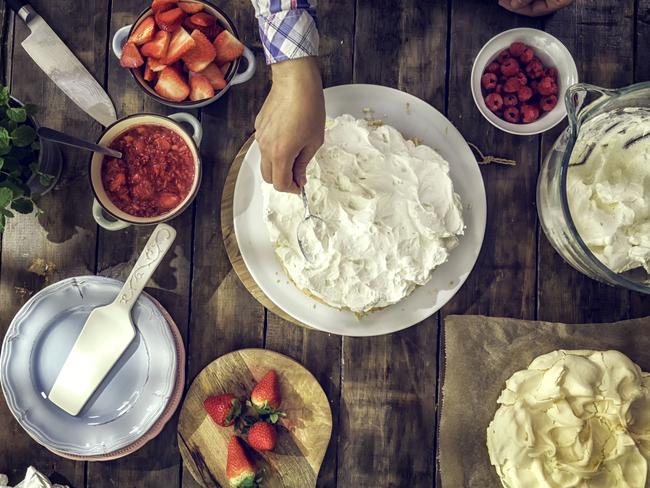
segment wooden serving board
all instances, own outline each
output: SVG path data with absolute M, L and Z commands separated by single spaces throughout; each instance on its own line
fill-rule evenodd
M 247 140 L 239 151 L 232 163 L 227 176 L 222 194 L 221 209 L 221 223 L 223 240 L 230 261 L 237 275 L 242 283 L 255 299 L 266 308 L 285 320 L 300 326 L 312 329 L 285 312 L 274 303 L 259 287 L 251 275 L 241 255 L 237 241 L 234 227 L 233 202 L 235 185 L 238 174 L 246 154 L 255 139 L 255 135 L 253 133 Z
M 217 425 L 204 411 L 203 402 L 207 397 L 230 392 L 239 397 L 247 397 L 257 383 L 269 369 L 275 369 L 279 377 L 282 399 L 281 409 L 287 414 L 279 423 L 277 444 L 274 451 L 264 453 L 248 450 L 263 478 L 263 488 L 307 488 L 315 486 L 319 470 L 331 437 L 332 425 L 331 409 L 326 395 L 318 382 L 310 372 L 297 362 L 279 353 L 262 349 L 244 349 L 224 355 L 209 364 L 194 380 L 188 391 L 181 410 L 178 427 L 178 443 L 184 463 L 196 481 L 203 486 L 209 488 L 229 485 L 225 474 L 228 443 L 234 432 L 233 427 L 225 428 Z

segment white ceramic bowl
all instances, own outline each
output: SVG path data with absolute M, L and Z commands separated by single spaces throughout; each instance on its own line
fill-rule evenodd
M 487 209 L 483 180 L 474 155 L 458 130 L 440 113 L 427 103 L 407 93 L 383 86 L 358 84 L 330 87 L 325 90 L 326 113 L 331 117 L 347 113 L 359 118 L 365 117 L 371 108 L 374 116 L 393 126 L 408 138 L 415 137 L 436 150 L 449 162 L 454 188 L 461 198 L 466 229 L 457 246 L 451 253 L 448 262 L 435 269 L 429 282 L 418 288 L 398 303 L 358 318 L 352 313 L 334 309 L 306 295 L 290 282 L 276 256 L 263 217 L 264 210 L 261 188 L 262 183 L 259 146 L 255 142 L 250 148 L 241 166 L 235 186 L 233 205 L 235 233 L 242 257 L 255 282 L 273 303 L 297 320 L 314 328 L 334 334 L 352 336 L 370 336 L 392 333 L 418 323 L 435 313 L 459 290 L 471 271 L 480 252 L 485 230 Z
M 474 62 L 471 75 L 471 89 L 474 100 L 482 115 L 494 126 L 506 132 L 517 135 L 532 135 L 544 132 L 552 128 L 565 118 L 567 114 L 564 99 L 565 92 L 568 87 L 578 82 L 577 67 L 570 53 L 563 43 L 553 36 L 543 31 L 530 28 L 517 28 L 500 33 L 488 41 L 479 52 Z M 558 83 L 559 87 L 558 102 L 555 108 L 540 117 L 537 121 L 527 124 L 516 124 L 505 121 L 489 110 L 484 101 L 481 88 L 481 77 L 485 69 L 498 55 L 502 51 L 518 40 L 532 47 L 538 57 L 546 67 L 555 66 L 558 70 Z

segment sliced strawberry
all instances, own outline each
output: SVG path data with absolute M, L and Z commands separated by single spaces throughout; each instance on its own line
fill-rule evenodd
M 189 70 L 195 72 L 203 71 L 216 57 L 216 52 L 214 47 L 207 37 L 203 33 L 198 30 L 194 30 L 191 35 L 192 38 L 195 42 L 195 47 L 186 53 L 182 58 Z
M 200 2 L 186 1 L 181 1 L 177 4 L 183 11 L 189 14 L 194 14 L 203 10 L 203 4 L 199 3 Z
M 143 77 L 145 81 L 151 81 L 155 79 L 156 74 L 151 68 L 150 63 L 149 65 L 148 61 L 144 68 Z
M 186 30 L 180 27 L 173 35 L 170 41 L 167 53 L 161 60 L 166 65 L 172 64 L 180 59 L 185 53 L 194 48 L 196 44 L 193 38 L 188 34 Z
M 219 69 L 220 69 L 224 77 L 226 77 L 227 73 L 230 68 L 231 64 L 230 62 L 227 63 L 219 65 Z
M 135 29 L 127 41 L 127 42 L 131 42 L 137 45 L 141 45 L 149 42 L 153 39 L 156 26 L 153 16 L 149 16 L 142 21 Z
M 153 0 L 152 5 L 152 9 L 154 13 L 156 13 L 167 10 L 171 9 L 177 6 L 177 0 Z
M 211 98 L 215 95 L 215 91 L 209 80 L 206 76 L 200 74 L 194 73 L 190 75 L 190 85 L 191 89 L 190 96 L 190 100 L 197 101 Z
M 214 63 L 210 63 L 206 68 L 199 73 L 204 76 L 208 79 L 211 85 L 215 90 L 219 90 L 225 88 L 227 83 L 226 82 L 223 74 L 219 67 L 217 67 Z
M 153 71 L 154 72 L 159 72 L 166 68 L 167 66 L 168 65 L 162 63 L 158 60 L 150 56 L 147 60 L 147 67 Z
M 172 8 L 174 9 L 158 12 L 155 16 L 155 20 L 160 29 L 169 32 L 173 32 L 177 30 L 181 25 L 186 15 L 180 8 Z
M 224 29 L 216 38 L 214 42 L 214 46 L 216 49 L 216 63 L 219 65 L 235 60 L 243 54 L 244 46 L 241 42 L 228 31 Z
M 168 66 L 160 73 L 158 81 L 155 86 L 155 91 L 162 97 L 170 101 L 180 102 L 186 99 L 190 93 L 190 88 L 181 74 L 175 69 Z
M 171 33 L 162 30 L 157 32 L 152 41 L 149 42 L 142 46 L 141 51 L 143 56 L 151 57 L 159 59 L 164 57 L 166 55 L 172 35 Z
M 120 64 L 122 67 L 134 69 L 139 67 L 143 65 L 144 61 L 136 45 L 132 42 L 128 42 L 123 46 L 122 53 L 120 60 Z
M 219 24 L 215 23 L 210 26 L 206 27 L 202 26 L 196 24 L 191 21 L 191 17 L 188 17 L 184 20 L 183 25 L 188 31 L 192 31 L 196 29 L 200 30 L 205 36 L 213 42 L 217 35 L 223 31 L 223 27 Z
M 201 12 L 193 15 L 190 17 L 190 21 L 197 26 L 208 27 L 216 23 L 216 18 L 210 14 L 205 12 Z

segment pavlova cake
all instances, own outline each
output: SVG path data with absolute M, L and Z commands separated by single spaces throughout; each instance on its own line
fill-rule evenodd
M 434 269 L 446 262 L 464 229 L 461 201 L 449 176 L 449 164 L 432 148 L 407 140 L 393 127 L 343 115 L 327 121 L 324 143 L 308 166 L 306 190 L 310 212 L 324 220 L 326 225 L 306 235 L 313 256 L 309 262 L 301 252 L 297 239 L 297 227 L 304 217 L 303 204 L 299 196 L 275 191 L 271 185 L 263 183 L 265 222 L 277 256 L 290 279 L 304 292 L 333 307 L 362 314 L 397 303 L 418 287 L 428 282 Z

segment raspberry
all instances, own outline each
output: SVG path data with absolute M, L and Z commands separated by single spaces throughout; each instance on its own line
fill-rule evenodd
M 524 123 L 529 123 L 533 122 L 539 118 L 539 110 L 537 106 L 524 104 L 521 108 L 522 119 Z
M 485 98 L 485 102 L 487 106 L 491 111 L 496 112 L 502 108 L 503 104 L 503 99 L 500 94 L 495 93 L 491 93 Z
M 520 113 L 518 108 L 513 106 L 506 108 L 503 113 L 503 118 L 507 121 L 513 123 L 519 123 L 520 119 Z
M 530 62 L 534 57 L 534 51 L 529 47 L 527 47 L 519 57 L 521 63 L 526 64 Z
M 504 76 L 509 77 L 514 76 L 519 70 L 519 65 L 516 60 L 512 58 L 508 58 L 502 63 L 500 68 L 501 72 Z
M 521 102 L 525 102 L 529 100 L 533 97 L 534 94 L 532 88 L 527 86 L 523 86 L 519 88 L 518 93 L 518 98 Z
M 533 94 L 538 92 L 538 88 L 539 82 L 536 80 L 532 80 L 529 85 L 533 92 Z
M 525 73 L 520 70 L 517 74 L 516 76 L 522 86 L 527 85 L 528 83 L 528 79 Z
M 526 65 L 525 71 L 530 78 L 536 79 L 542 77 L 544 73 L 544 69 L 542 63 L 537 59 L 535 59 Z
M 542 95 L 553 95 L 558 93 L 558 89 L 557 84 L 552 78 L 548 77 L 544 77 L 539 83 L 538 88 L 538 92 Z
M 503 85 L 502 83 L 498 83 L 495 89 L 495 93 L 500 94 L 503 92 Z
M 482 87 L 486 90 L 491 91 L 496 87 L 497 83 L 497 78 L 496 74 L 492 73 L 485 73 L 481 78 L 481 83 Z
M 547 112 L 551 110 L 557 105 L 558 99 L 556 95 L 549 95 L 541 98 L 540 103 L 540 107 L 543 111 Z
M 517 57 L 517 58 L 521 56 L 527 47 L 524 43 L 520 42 L 514 42 L 510 45 L 509 49 L 509 53 L 510 52 L 512 56 Z
M 517 93 L 521 85 L 519 81 L 516 77 L 513 77 L 508 79 L 504 85 L 504 89 L 503 87 L 504 92 L 509 93 Z
M 516 95 L 511 93 L 510 93 L 503 96 L 504 105 L 507 107 L 515 106 L 517 105 L 519 101 Z
M 505 60 L 511 58 L 510 52 L 508 50 L 504 50 L 500 52 L 497 58 L 499 62 L 503 63 Z
M 493 62 L 489 64 L 486 69 L 485 72 L 490 73 L 498 73 L 500 69 L 500 64 L 496 62 Z
M 548 67 L 544 72 L 544 76 L 552 78 L 553 80 L 557 80 L 558 75 L 558 71 L 557 68 L 553 67 Z

